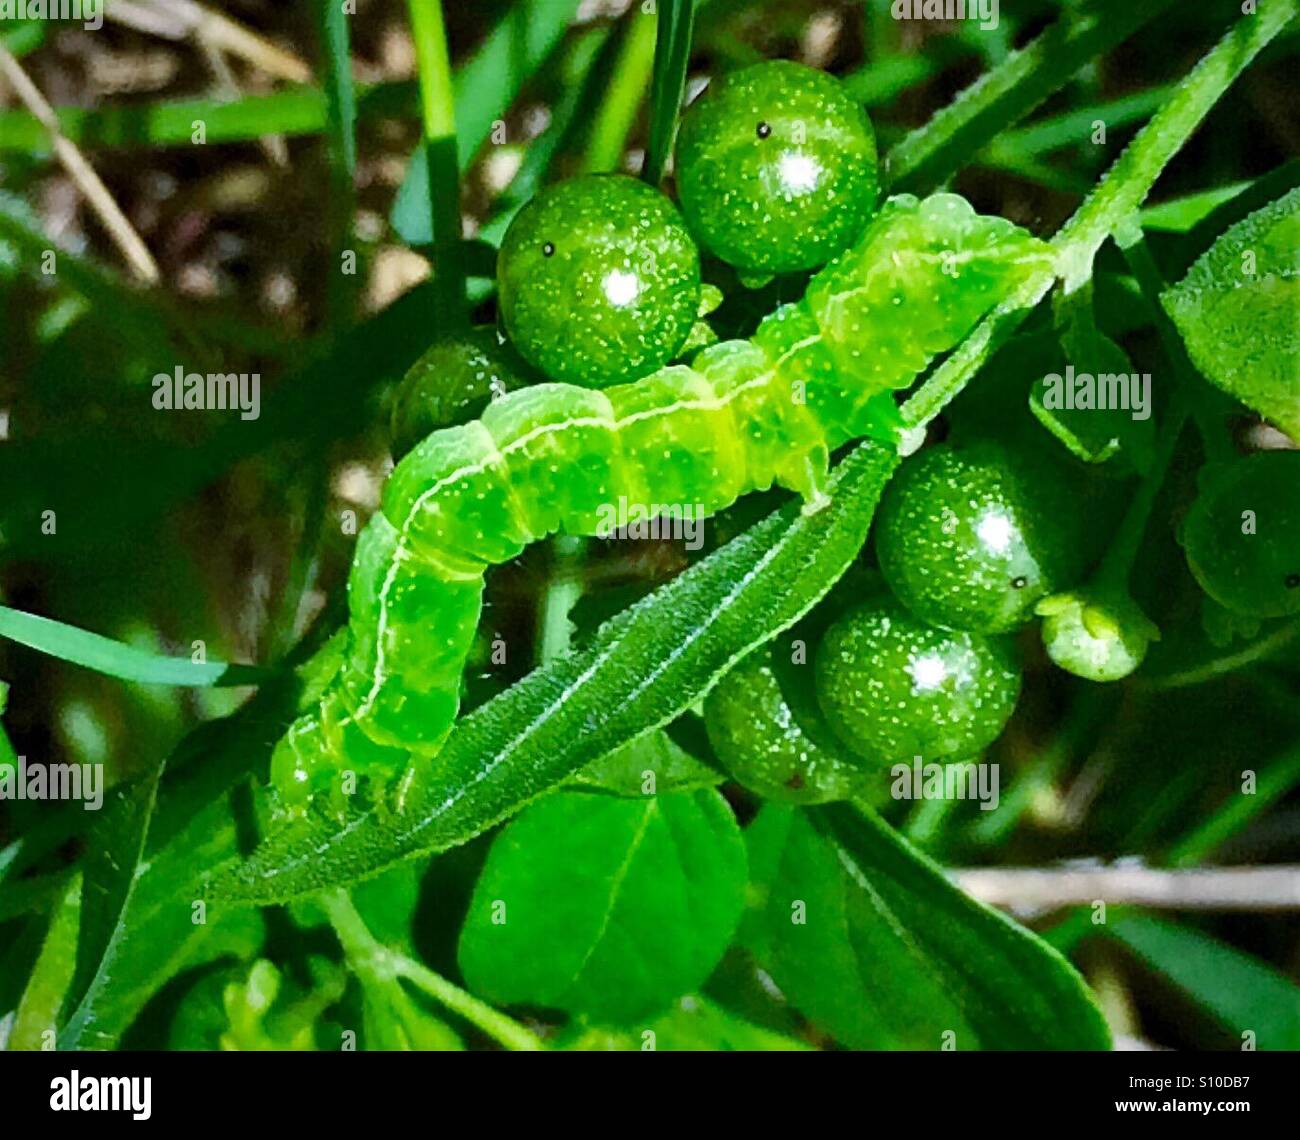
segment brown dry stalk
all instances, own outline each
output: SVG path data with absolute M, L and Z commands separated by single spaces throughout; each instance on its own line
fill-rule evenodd
M 237 22 L 192 0 L 117 0 L 104 12 L 109 18 L 143 32 L 174 40 L 180 40 L 192 35 L 261 69 L 272 76 L 294 83 L 306 84 L 312 82 L 312 69 L 301 58 L 276 46 Z
M 55 112 L 14 56 L 0 43 L 0 71 L 29 111 L 49 133 L 55 155 L 82 192 L 137 276 L 150 285 L 156 284 L 162 279 L 156 262 L 108 189 L 74 143 L 63 134 Z

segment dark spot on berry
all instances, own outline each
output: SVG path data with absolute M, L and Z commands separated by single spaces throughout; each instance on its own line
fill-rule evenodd
M 765 121 L 760 121 L 757 126 L 756 131 L 758 139 L 766 139 L 771 136 L 772 130 L 770 124 Z
M 1025 588 L 1028 584 L 1028 579 L 1023 576 L 1018 576 L 1013 579 L 1011 584 L 1014 589 L 1020 590 Z
M 805 780 L 802 774 L 796 771 L 790 776 L 786 782 L 786 787 L 796 791 L 803 789 L 805 785 Z
M 548 258 L 553 256 L 556 250 L 554 243 L 548 241 L 543 245 L 542 250 L 544 256 Z
M 1291 573 L 1285 580 L 1285 585 L 1287 589 L 1295 589 L 1300 588 L 1300 573 Z

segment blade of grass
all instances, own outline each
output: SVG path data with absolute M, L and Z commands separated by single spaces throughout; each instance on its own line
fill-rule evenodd
M 462 231 L 454 91 L 441 0 L 407 0 L 419 69 L 422 115 L 424 127 L 423 152 L 430 191 L 430 213 L 434 252 L 434 304 L 435 326 L 443 335 L 468 324 L 466 306 L 466 272 L 461 245 Z
M 457 157 L 461 168 L 467 168 L 493 129 L 514 102 L 522 88 L 554 53 L 575 13 L 580 0 L 518 0 L 497 25 L 480 51 L 457 71 L 454 87 L 457 127 Z M 411 245 L 424 246 L 433 241 L 430 221 L 428 172 L 425 163 L 413 160 L 392 210 L 391 221 L 396 232 Z
M 610 85 L 599 106 L 589 139 L 582 168 L 585 173 L 614 171 L 620 168 L 637 112 L 640 108 L 656 56 L 655 41 L 656 21 L 638 7 L 634 7 L 628 17 L 628 25 L 611 70 Z
M 1045 118 L 1018 129 L 1005 132 L 989 144 L 985 154 L 1040 155 L 1077 145 L 1088 140 L 1097 122 L 1102 122 L 1108 132 L 1148 119 L 1167 102 L 1172 92 L 1172 86 L 1161 86 Z
M 493 246 L 498 246 L 515 215 L 536 193 L 546 179 L 556 156 L 574 128 L 581 110 L 590 104 L 589 89 L 599 56 L 608 42 L 611 33 L 609 27 L 595 27 L 575 40 L 563 67 L 561 95 L 552 108 L 550 122 L 544 132 L 529 144 L 524 158 L 508 188 L 498 199 L 492 217 L 480 228 L 479 239 Z
M 199 664 L 183 658 L 158 656 L 88 631 L 36 615 L 0 606 L 0 635 L 38 651 L 119 679 L 142 683 L 188 686 L 225 686 L 258 684 L 267 677 L 266 671 L 253 666 L 215 662 Z
M 651 122 L 642 178 L 656 187 L 661 181 L 671 153 L 684 91 L 692 44 L 695 10 L 694 0 L 659 0 L 653 77 L 651 93 Z
M 193 145 L 194 122 L 203 122 L 207 145 L 252 141 L 269 133 L 301 138 L 326 131 L 329 121 L 328 97 L 322 89 L 302 88 L 265 95 L 246 96 L 232 103 L 210 98 L 160 101 L 144 105 L 108 105 L 96 108 L 59 107 L 55 112 L 61 134 L 82 147 L 130 149 Z M 419 115 L 418 90 L 415 82 L 404 81 L 361 86 L 356 89 L 356 116 L 359 123 L 395 118 L 413 118 Z M 0 151 L 19 151 L 37 156 L 51 151 L 50 134 L 35 116 L 21 110 L 0 111 Z
M 1138 5 L 1129 0 L 1099 0 L 1091 9 L 1062 19 L 1024 48 L 1013 53 L 892 149 L 885 160 L 884 177 L 890 192 L 921 191 L 940 185 L 957 171 L 974 153 L 1068 82 L 1092 57 L 1103 54 L 1171 7 L 1174 0 L 1150 0 Z
M 973 48 L 965 41 L 947 37 L 936 37 L 926 42 L 923 54 L 888 55 L 842 77 L 842 82 L 854 99 L 868 108 L 886 105 L 905 91 L 939 74 L 950 64 L 973 54 Z
M 1222 806 L 1169 849 L 1165 861 L 1172 867 L 1188 867 L 1197 865 L 1212 855 L 1229 839 L 1245 828 L 1247 824 L 1288 793 L 1300 780 L 1300 747 L 1296 747 L 1276 758 L 1263 769 L 1253 794 L 1239 794 L 1237 787 L 1227 796 Z

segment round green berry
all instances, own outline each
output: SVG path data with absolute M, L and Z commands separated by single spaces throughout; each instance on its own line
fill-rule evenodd
M 819 267 L 851 244 L 864 229 L 874 209 L 877 192 L 876 147 L 870 120 L 835 77 L 790 61 L 770 61 L 741 70 L 715 82 L 684 116 L 677 146 L 677 187 L 686 218 L 703 245 L 722 260 L 750 273 L 784 273 Z
M 698 316 L 701 291 L 699 251 L 674 204 L 662 193 L 637 180 L 623 175 L 593 175 L 573 179 L 547 188 L 518 213 L 504 237 L 498 264 L 499 307 L 506 331 L 522 355 L 551 379 L 587 387 L 604 387 L 646 376 L 670 361 L 684 345 Z
M 1081 569 L 1084 558 L 1078 501 L 1056 467 L 993 442 L 982 441 L 960 449 L 940 445 L 923 451 L 906 463 L 883 495 L 877 527 L 877 553 L 885 580 L 900 600 L 916 614 L 932 624 L 987 633 L 1006 632 L 1029 620 L 1039 599 L 1067 584 Z
M 490 400 L 527 384 L 527 366 L 491 326 L 474 329 L 460 337 L 434 343 L 412 367 L 398 388 L 392 405 L 391 435 L 393 454 L 402 456 L 432 431 L 478 417 Z
M 855 769 L 808 737 L 800 726 L 784 696 L 766 649 L 760 649 L 736 665 L 711 691 L 704 704 L 706 732 L 716 755 L 737 782 L 767 799 L 788 803 L 815 804 L 847 799 L 853 791 Z
M 1014 710 L 1022 679 L 1013 648 L 1006 640 L 939 628 L 923 622 L 887 595 L 844 615 L 828 629 L 815 660 L 817 695 L 827 721 L 849 750 L 884 766 L 918 757 L 926 761 L 957 760 L 979 753 L 1000 734 Z
M 1266 451 L 1206 472 L 1202 489 L 1184 523 L 1181 534 L 1188 565 L 1203 590 L 1224 608 L 1238 615 L 1255 618 L 1273 618 L 1300 613 L 1300 451 Z

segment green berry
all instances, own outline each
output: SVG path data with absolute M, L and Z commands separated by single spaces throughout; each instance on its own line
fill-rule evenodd
M 770 800 L 800 804 L 815 804 L 847 799 L 852 793 L 856 769 L 810 739 L 798 723 L 783 693 L 766 649 L 761 649 L 736 665 L 707 696 L 704 708 L 707 735 L 716 754 L 736 782 Z
M 1159 639 L 1159 630 L 1127 595 L 1115 596 L 1076 592 L 1050 596 L 1038 604 L 1037 611 L 1043 618 L 1042 639 L 1049 658 L 1063 670 L 1085 679 L 1097 682 L 1113 682 L 1128 676 L 1142 664 L 1152 641 Z
M 843 616 L 828 630 L 815 659 L 817 695 L 827 721 L 849 750 L 885 766 L 920 756 L 925 761 L 957 760 L 979 753 L 1000 734 L 1014 710 L 1020 687 L 1021 672 L 1012 647 L 1007 641 L 933 627 L 915 617 L 887 594 Z
M 877 551 L 884 578 L 897 597 L 918 616 L 936 625 L 985 633 L 1006 632 L 1029 620 L 1038 601 L 1063 585 L 1082 568 L 1083 556 L 1078 501 L 1056 467 L 986 440 L 960 449 L 941 446 L 925 449 L 906 463 L 883 495 L 877 526 Z
M 1252 618 L 1273 618 L 1300 613 L 1300 452 L 1268 450 L 1206 473 L 1203 490 L 1186 518 L 1181 535 L 1189 568 L 1204 591 L 1215 601 L 1234 614 Z
M 508 344 L 502 344 L 495 327 L 476 328 L 460 337 L 434 343 L 410 369 L 398 389 L 392 407 L 391 434 L 394 455 L 402 456 L 432 431 L 478 417 L 490 400 L 527 384 L 527 367 Z
M 747 68 L 714 82 L 684 116 L 677 147 L 677 184 L 683 210 L 698 239 L 717 257 L 751 274 L 783 273 L 817 268 L 848 247 L 865 228 L 877 200 L 876 144 L 869 118 L 832 75 L 788 61 L 770 61 Z
M 699 252 L 676 207 L 661 192 L 623 175 L 592 175 L 573 179 L 546 189 L 519 212 L 505 235 L 498 264 L 499 305 L 505 329 L 522 355 L 551 379 L 588 387 L 602 387 L 643 377 L 669 362 L 684 345 L 699 312 L 701 292 Z

